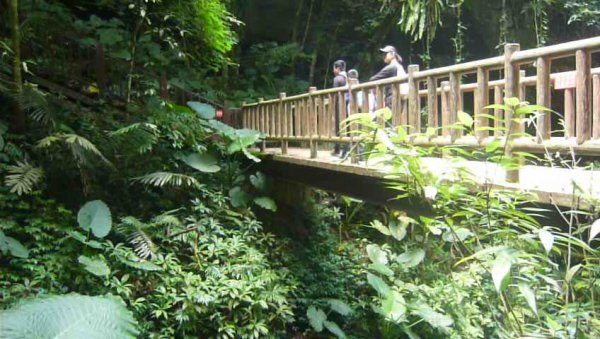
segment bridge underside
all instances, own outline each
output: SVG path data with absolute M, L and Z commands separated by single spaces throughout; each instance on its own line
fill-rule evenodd
M 399 193 L 387 187 L 384 180 L 385 174 L 381 165 L 370 163 L 351 164 L 349 160 L 344 162 L 330 155 L 328 151 L 319 151 L 317 158 L 311 159 L 309 149 L 290 148 L 287 155 L 282 155 L 279 148 L 267 148 L 263 155 L 262 170 L 276 177 L 304 184 L 308 186 L 346 195 L 369 202 L 395 207 L 407 207 L 407 202 L 392 200 Z M 495 164 L 476 161 L 466 161 L 460 165 L 472 173 L 483 190 L 491 185 L 495 188 L 535 193 L 534 202 L 546 205 L 557 205 L 563 207 L 575 206 L 582 208 L 589 207 L 590 203 L 574 199 L 574 192 L 581 196 L 581 190 L 585 191 L 584 195 L 600 200 L 600 172 L 531 166 L 524 166 L 520 171 L 521 180 L 517 184 L 505 182 L 505 171 Z M 424 158 L 423 162 L 427 169 L 437 174 L 452 171 L 455 165 L 442 158 Z

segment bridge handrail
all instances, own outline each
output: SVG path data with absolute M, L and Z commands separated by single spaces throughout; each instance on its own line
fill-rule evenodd
M 450 127 L 457 122 L 457 114 L 466 107 L 472 108 L 475 124 L 475 139 L 480 147 L 485 147 L 485 140 L 492 138 L 508 139 L 501 127 L 509 128 L 516 133 L 527 131 L 525 126 L 498 109 L 493 111 L 494 120 L 483 117 L 484 107 L 491 103 L 502 103 L 504 97 L 518 97 L 522 100 L 529 100 L 528 87 L 535 87 L 536 91 L 534 102 L 550 108 L 552 90 L 564 92 L 564 132 L 553 126 L 551 113 L 539 113 L 535 135 L 521 140 L 515 147 L 538 150 L 548 147 L 559 150 L 578 149 L 589 155 L 600 156 L 600 68 L 591 68 L 591 53 L 600 51 L 600 36 L 551 46 L 519 51 L 519 44 L 506 44 L 504 55 L 421 71 L 418 65 L 408 65 L 408 75 L 345 87 L 319 90 L 313 87 L 306 93 L 287 97 L 285 93 L 280 93 L 279 98 L 241 105 L 242 127 L 257 129 L 265 134 L 269 142 L 281 142 L 282 152 L 286 154 L 289 141 L 308 141 L 312 157 L 316 157 L 318 143 L 330 142 L 355 143 L 354 138 L 337 135 L 335 114 L 339 109 L 340 121 L 357 112 L 367 112 L 373 109 L 389 106 L 393 113 L 392 122 L 394 126 L 405 126 L 408 132 L 421 132 L 432 126 L 436 132 L 429 140 L 448 140 L 450 144 L 461 144 L 462 131 Z M 575 70 L 551 74 L 550 69 L 554 60 L 575 56 Z M 461 77 L 475 73 L 477 81 L 473 83 L 461 84 Z M 534 76 L 527 76 L 521 67 L 534 64 L 536 72 Z M 509 172 L 509 181 L 518 180 L 518 173 Z M 422 103 L 427 113 L 427 122 L 423 121 Z M 490 80 L 490 72 L 499 76 L 498 80 Z M 473 92 L 472 101 L 464 94 Z M 507 156 L 511 156 L 513 150 L 508 146 Z

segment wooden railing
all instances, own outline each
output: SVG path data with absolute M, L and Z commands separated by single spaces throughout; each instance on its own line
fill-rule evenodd
M 418 65 L 408 65 L 408 75 L 341 88 L 318 90 L 312 86 L 308 93 L 287 97 L 283 92 L 275 99 L 241 105 L 242 127 L 259 130 L 265 134 L 267 142 L 280 142 L 282 153 L 286 155 L 289 141 L 308 142 L 312 158 L 316 158 L 318 143 L 357 143 L 353 136 L 335 135 L 335 102 L 339 103 L 340 122 L 355 112 L 367 112 L 374 107 L 382 109 L 385 105 L 385 89 L 391 90 L 391 102 L 387 102 L 393 113 L 391 121 L 394 126 L 405 126 L 409 133 L 423 132 L 431 126 L 436 130 L 433 136 L 412 138 L 413 143 L 423 145 L 461 145 L 467 147 L 484 147 L 496 138 L 506 139 L 504 130 L 513 131 L 508 138 L 530 131 L 529 137 L 515 137 L 507 148 L 508 157 L 514 149 L 534 152 L 574 150 L 581 155 L 600 156 L 600 69 L 592 69 L 592 53 L 600 51 L 600 36 L 551 46 L 521 51 L 518 44 L 506 44 L 504 55 L 450 66 L 420 71 Z M 500 110 L 488 111 L 483 108 L 490 103 L 502 103 L 506 97 L 517 97 L 559 111 L 562 116 L 540 112 L 536 129 L 532 131 Z M 457 121 L 458 112 L 468 106 L 475 120 L 475 136 L 464 136 L 460 129 L 451 128 Z M 564 97 L 563 109 L 552 107 L 551 96 L 561 92 Z M 508 171 L 507 181 L 518 182 L 518 171 Z M 551 73 L 552 64 L 567 68 L 567 72 Z M 462 84 L 462 78 L 476 78 L 473 83 Z M 479 113 L 492 114 L 497 119 L 490 119 Z M 535 87 L 535 96 L 528 92 Z M 526 70 L 535 74 L 527 77 Z M 359 108 L 359 96 L 363 97 Z M 564 125 L 556 119 L 564 119 Z

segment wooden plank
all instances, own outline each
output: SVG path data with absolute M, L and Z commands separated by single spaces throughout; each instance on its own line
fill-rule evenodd
M 591 77 L 590 70 L 591 66 L 590 57 L 590 53 L 585 50 L 581 49 L 576 51 L 576 131 L 577 143 L 580 144 L 587 140 L 591 139 L 591 117 L 591 104 L 590 100 L 591 96 Z
M 409 86 L 408 101 L 408 124 L 412 129 L 409 133 L 416 133 L 420 132 L 419 117 L 419 108 L 418 81 L 415 81 L 414 74 L 419 71 L 419 65 L 408 65 L 408 74 L 409 78 L 408 82 Z
M 518 97 L 521 102 L 527 102 L 527 92 L 526 94 L 527 85 L 524 83 L 520 81 L 520 79 L 525 78 L 526 74 L 526 70 L 520 70 L 519 72 L 519 86 L 518 84 L 519 91 L 519 95 Z M 524 121 L 520 121 L 518 125 L 518 129 L 519 133 L 524 133 L 525 129 L 525 125 Z
M 593 78 L 593 138 L 600 139 L 600 75 L 594 73 Z
M 551 98 L 550 77 L 551 61 L 547 58 L 541 57 L 537 59 L 536 65 L 537 69 L 536 94 L 536 104 L 542 106 L 549 108 L 551 107 Z M 538 112 L 537 135 L 537 142 L 541 144 L 544 140 L 548 140 L 551 136 L 551 112 Z
M 489 79 L 489 73 L 487 69 L 481 67 L 477 69 L 477 89 L 475 93 L 474 111 L 475 121 L 475 133 L 478 140 L 481 141 L 485 138 L 489 136 L 489 131 L 485 129 L 488 125 L 488 118 L 481 116 L 481 114 L 485 114 L 484 107 L 488 105 L 489 99 L 489 89 L 488 85 Z
M 428 90 L 427 99 L 428 121 L 427 126 L 436 129 L 436 134 L 437 136 L 438 118 L 438 103 L 436 79 L 430 76 L 431 77 L 427 77 L 427 92 Z
M 450 136 L 449 120 L 450 110 L 449 96 L 450 96 L 449 92 L 450 90 L 449 81 L 441 81 L 442 93 L 442 99 L 441 106 L 442 112 L 441 116 L 442 136 L 446 137 Z
M 576 111 L 575 102 L 575 94 L 573 88 L 569 88 L 564 90 L 564 111 L 565 137 L 570 138 L 575 137 L 576 126 L 575 125 L 575 109 Z

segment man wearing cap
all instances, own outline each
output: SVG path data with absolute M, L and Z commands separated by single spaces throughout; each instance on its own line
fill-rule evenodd
M 407 75 L 401 63 L 402 62 L 402 58 L 397 52 L 395 47 L 389 45 L 379 50 L 385 54 L 384 61 L 387 65 L 376 74 L 370 78 L 370 81 L 374 81 L 389 78 Z M 385 106 L 391 108 L 392 100 L 392 90 L 390 86 L 385 86 Z

